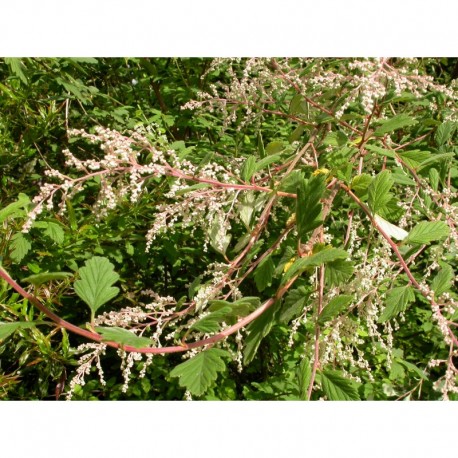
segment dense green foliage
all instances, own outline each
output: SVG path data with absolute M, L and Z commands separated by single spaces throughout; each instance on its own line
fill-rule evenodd
M 0 399 L 197 399 L 329 399 L 334 400 L 457 399 L 458 305 L 455 283 L 457 262 L 458 112 L 457 59 L 74 59 L 9 59 L 0 60 L 0 260 L 3 274 L 0 283 Z

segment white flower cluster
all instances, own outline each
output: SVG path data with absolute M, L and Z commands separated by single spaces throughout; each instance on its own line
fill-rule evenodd
M 121 369 L 124 381 L 121 391 L 125 394 L 127 392 L 130 380 L 131 371 L 133 366 L 135 362 L 138 362 L 142 360 L 142 353 L 132 352 L 127 353 L 122 350 L 118 350 L 118 354 L 121 359 Z
M 170 203 L 164 203 L 157 206 L 153 224 L 146 236 L 147 244 L 145 249 L 148 253 L 156 237 L 165 233 L 174 233 L 178 222 L 181 231 L 186 228 L 190 228 L 192 235 L 196 229 L 201 228 L 206 236 L 206 244 L 211 242 L 212 234 L 211 228 L 217 225 L 219 229 L 216 239 L 217 244 L 222 247 L 224 236 L 231 228 L 230 220 L 236 218 L 238 214 L 226 210 L 238 193 L 234 189 L 218 187 L 218 183 L 225 183 L 230 184 L 233 180 L 232 175 L 228 169 L 215 163 L 208 163 L 199 169 L 188 161 L 179 161 L 179 171 L 173 175 L 179 177 L 164 196 L 174 200 Z M 189 185 L 183 182 L 183 178 L 189 179 L 191 176 L 209 184 L 216 183 L 216 186 L 183 193 L 183 196 L 179 196 L 180 192 L 186 191 Z
M 100 159 L 79 160 L 68 148 L 63 150 L 67 167 L 75 169 L 80 176 L 73 178 L 53 169 L 47 170 L 44 175 L 61 183 L 46 183 L 41 186 L 39 193 L 32 201 L 35 205 L 21 231 L 28 232 L 37 216 L 42 212 L 45 206 L 49 211 L 53 209 L 53 200 L 57 192 L 61 193 L 59 206 L 61 213 L 65 210 L 65 201 L 84 188 L 85 183 L 97 177 L 100 182 L 100 191 L 92 210 L 99 220 L 104 217 L 130 194 L 130 202 L 137 202 L 142 191 L 145 178 L 153 176 L 164 176 L 171 168 L 170 164 L 174 164 L 178 161 L 175 153 L 172 149 L 165 152 L 159 150 L 137 131 L 131 132 L 130 136 L 125 136 L 116 131 L 96 126 L 94 135 L 83 130 L 69 130 L 69 136 L 79 137 L 99 146 L 104 156 Z M 149 154 L 150 162 L 146 164 L 141 164 L 137 161 L 144 150 Z
M 292 70 L 287 59 L 277 62 L 267 58 L 253 58 L 245 60 L 241 72 L 236 69 L 240 64 L 241 59 L 214 59 L 206 74 L 212 71 L 224 68 L 230 79 L 229 83 L 218 82 L 211 87 L 209 92 L 202 92 L 198 94 L 199 100 L 186 103 L 182 109 L 212 112 L 217 111 L 223 115 L 223 131 L 231 124 L 239 120 L 236 129 L 241 130 L 244 126 L 259 120 L 259 108 L 267 104 L 274 104 L 286 96 L 292 85 L 304 85 L 303 81 L 298 75 L 296 70 Z M 243 117 L 238 119 L 237 111 L 240 107 L 243 111 Z
M 101 385 L 105 386 L 104 374 L 101 366 L 100 357 L 106 353 L 106 345 L 102 343 L 86 343 L 79 346 L 76 350 L 77 353 L 81 353 L 90 350 L 88 353 L 86 353 L 79 359 L 76 374 L 70 382 L 69 386 L 69 390 L 66 395 L 66 400 L 71 400 L 77 385 L 81 386 L 85 386 L 85 377 L 90 374 L 92 366 L 94 362 L 98 372 Z

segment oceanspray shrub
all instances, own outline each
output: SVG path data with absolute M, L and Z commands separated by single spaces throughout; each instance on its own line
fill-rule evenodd
M 185 399 L 198 398 L 215 389 L 229 364 L 241 372 L 258 358 L 258 349 L 274 329 L 286 330 L 287 338 L 281 352 L 294 363 L 281 369 L 284 383 L 258 384 L 259 391 L 290 399 L 341 399 L 422 398 L 422 389 L 429 384 L 438 399 L 456 398 L 458 302 L 455 288 L 457 249 L 456 135 L 458 122 L 456 80 L 446 87 L 425 74 L 421 61 L 410 59 L 255 59 L 215 59 L 203 77 L 224 73 L 225 79 L 215 83 L 181 108 L 220 125 L 220 136 L 242 134 L 247 138 L 241 155 L 215 151 L 210 160 L 197 161 L 192 148 L 174 149 L 156 125 L 123 133 L 100 127 L 69 131 L 69 147 L 63 150 L 65 170 L 48 169 L 39 193 L 33 198 L 21 229 L 11 237 L 9 247 L 12 261 L 21 262 L 17 250 L 32 249 L 26 234 L 38 227 L 41 219 L 56 216 L 65 227 L 71 224 L 68 212 L 75 198 L 97 225 L 117 215 L 121 208 L 143 207 L 156 196 L 146 217 L 139 223 L 147 255 L 168 237 L 184 236 L 201 244 L 197 252 L 213 259 L 203 271 L 188 270 L 186 295 L 176 298 L 157 289 L 158 285 L 145 281 L 139 291 L 120 291 L 118 269 L 106 256 L 94 255 L 76 268 L 75 280 L 66 287 L 75 291 L 74 302 L 89 307 L 92 319 L 82 328 L 63 320 L 3 271 L 1 276 L 59 326 L 91 340 L 75 350 L 83 355 L 66 392 L 69 400 L 95 366 L 104 385 L 103 356 L 109 346 L 118 349 L 126 392 L 133 377 L 145 377 L 157 354 L 182 353 L 185 360 L 170 372 L 186 390 Z M 0 326 L 4 336 L 10 323 Z

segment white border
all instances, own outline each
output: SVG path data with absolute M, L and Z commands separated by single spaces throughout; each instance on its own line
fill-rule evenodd
M 229 457 L 284 457 L 305 456 L 367 458 L 448 456 L 447 452 L 455 450 L 456 425 L 451 416 L 456 417 L 456 403 L 397 402 L 182 402 L 1 402 L 2 456 L 32 456 L 36 458 L 101 456 L 117 457 L 138 456 L 162 456 L 200 458 L 208 456 Z
M 458 9 L 457 0 L 385 0 L 381 1 L 361 0 L 233 0 L 229 1 L 207 0 L 132 0 L 128 2 L 119 0 L 20 0 L 1 3 L 0 56 L 98 56 L 104 57 L 127 56 L 280 56 L 332 57 L 359 56 L 394 56 L 399 57 L 456 56 L 458 49 L 456 36 Z

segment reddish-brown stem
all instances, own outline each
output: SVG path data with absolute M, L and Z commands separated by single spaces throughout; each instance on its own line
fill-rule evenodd
M 202 183 L 206 183 L 218 188 L 236 189 L 250 191 L 267 192 L 269 193 L 274 192 L 271 188 L 245 184 L 225 183 L 216 180 L 194 176 L 187 175 L 176 169 L 170 168 L 168 175 L 181 179 L 191 181 Z M 274 191 L 277 195 L 285 197 L 297 198 L 296 194 L 279 191 Z
M 318 322 L 315 327 L 315 332 L 314 355 L 314 360 L 312 368 L 312 372 L 307 393 L 307 400 L 310 400 L 314 385 L 317 371 L 319 366 L 319 353 L 320 331 L 320 327 Z M 324 266 L 319 267 L 318 303 L 317 316 L 319 316 L 322 310 L 323 306 L 324 284 L 324 274 L 325 270 Z
M 138 348 L 113 342 L 103 342 L 107 346 L 118 349 L 121 348 L 127 352 L 134 352 L 148 354 L 164 354 L 182 352 L 212 344 L 222 340 L 234 333 L 258 317 L 274 304 L 277 300 L 281 299 L 286 292 L 296 280 L 298 276 L 295 276 L 285 285 L 278 290 L 275 296 L 269 299 L 249 315 L 241 319 L 234 325 L 218 333 L 211 337 L 187 344 L 185 342 L 183 345 L 157 348 L 152 348 L 148 347 Z M 19 293 L 28 300 L 49 318 L 59 326 L 84 337 L 97 342 L 103 341 L 102 335 L 85 330 L 62 319 L 51 311 L 34 296 L 28 293 L 10 277 L 6 271 L 0 268 L 0 276 L 4 279 Z
M 413 275 L 399 250 L 396 244 L 377 223 L 374 219 L 370 210 L 344 183 L 340 183 L 340 187 L 355 201 L 366 214 L 370 220 L 372 224 L 388 243 L 395 254 L 402 268 L 403 269 L 412 285 L 425 297 L 432 307 L 436 309 L 439 316 L 445 320 L 445 319 L 441 313 L 438 305 L 428 292 L 424 290 Z M 458 346 L 458 340 L 450 328 L 448 328 L 448 332 L 451 339 L 456 346 Z

